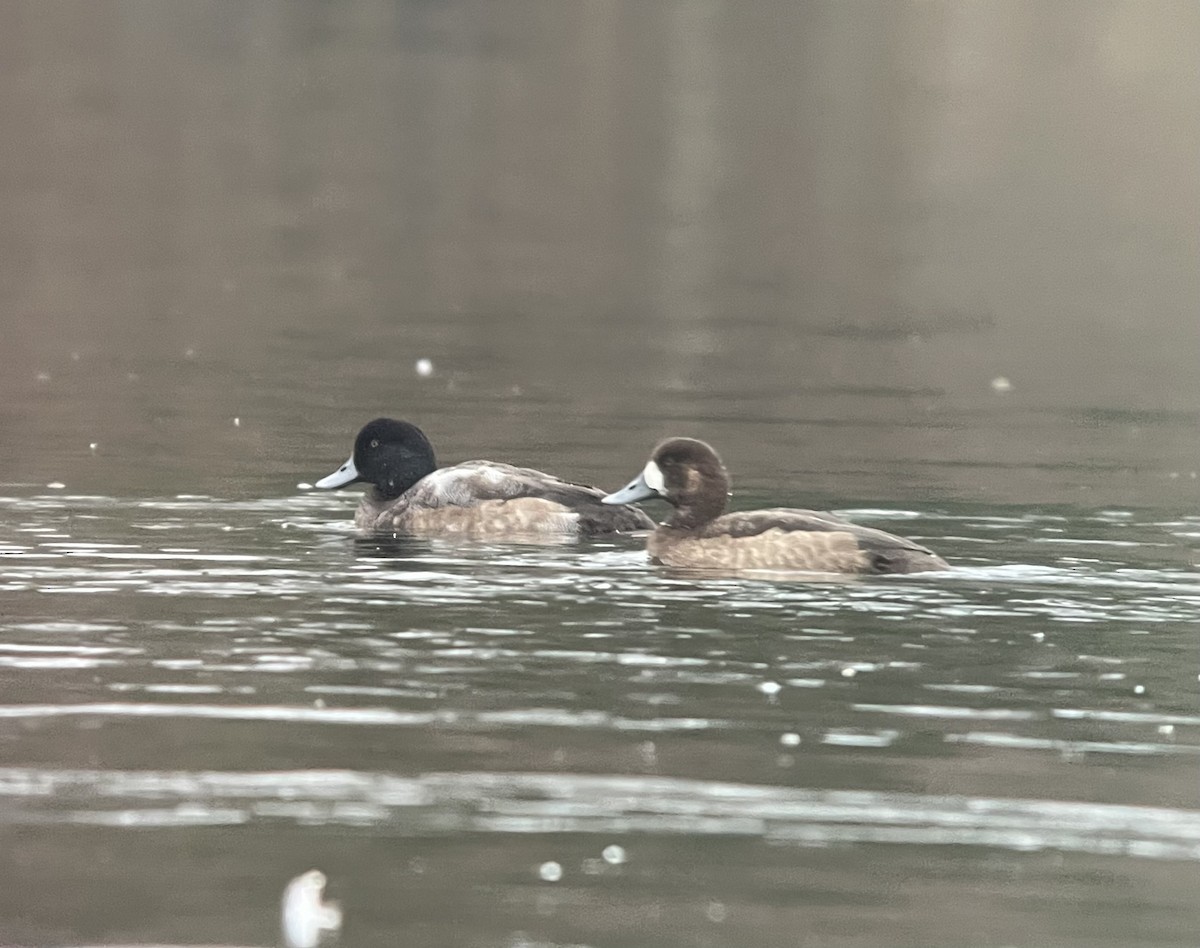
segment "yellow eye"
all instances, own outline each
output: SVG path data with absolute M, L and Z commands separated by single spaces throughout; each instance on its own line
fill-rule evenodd
M 370 443 L 370 448 L 376 448 L 380 445 L 378 439 L 372 439 Z

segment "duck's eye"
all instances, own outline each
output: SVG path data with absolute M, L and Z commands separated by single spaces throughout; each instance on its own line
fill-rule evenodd
M 370 443 L 370 447 L 374 449 L 374 448 L 378 448 L 379 444 L 379 439 L 372 439 Z

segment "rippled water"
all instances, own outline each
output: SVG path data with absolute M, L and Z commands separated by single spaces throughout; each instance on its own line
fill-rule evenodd
M 1041 939 L 1062 944 L 1183 943 L 1192 920 L 1200 837 L 1195 651 L 1200 575 L 1181 553 L 1200 533 L 1200 519 L 1125 511 L 849 510 L 849 516 L 924 539 L 957 564 L 949 575 L 817 582 L 687 577 L 648 567 L 636 539 L 544 547 L 357 540 L 347 530 L 350 497 L 302 494 L 265 502 L 189 496 L 145 500 L 10 488 L 1 501 L 0 733 L 3 737 L 0 913 L 18 944 L 55 936 L 272 944 L 278 891 L 289 876 L 319 864 L 345 906 L 350 944 L 414 944 L 795 944 L 794 932 L 839 943 L 1032 943 Z M 1052 936 L 1064 901 L 1080 907 L 1101 899 L 1112 909 Z

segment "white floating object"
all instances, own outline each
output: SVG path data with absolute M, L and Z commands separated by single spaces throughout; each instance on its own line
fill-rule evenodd
M 560 864 L 554 861 L 549 861 L 544 863 L 539 867 L 538 872 L 539 878 L 546 882 L 556 882 L 560 881 L 563 875 L 563 870 Z
M 1158 734 L 1165 736 L 1170 736 L 1174 734 L 1175 730 L 1174 725 L 1169 724 L 1158 725 Z
M 65 489 L 66 485 L 62 482 L 54 481 L 47 483 L 46 487 L 49 489 L 60 490 Z
M 604 861 L 611 865 L 619 865 L 624 863 L 627 858 L 625 849 L 619 845 L 611 844 L 602 851 L 602 857 Z
M 1146 691 L 1145 685 L 1136 685 L 1133 690 L 1135 695 L 1144 695 Z
M 327 878 L 320 870 L 312 869 L 291 880 L 284 891 L 281 906 L 281 931 L 286 948 L 317 948 L 323 933 L 338 931 L 342 924 L 342 913 L 339 903 L 322 901 Z
M 1002 393 L 1011 391 L 1012 387 L 1011 381 L 1007 377 L 999 376 L 991 380 L 991 386 L 994 391 Z
M 858 669 L 851 667 L 847 667 L 842 669 L 840 673 L 842 677 L 849 678 L 855 677 L 857 675 Z
M 709 920 L 714 923 L 722 923 L 727 917 L 727 909 L 723 902 L 713 901 L 707 906 L 706 915 Z
M 94 453 L 98 450 L 98 442 L 90 442 L 89 447 L 90 451 Z
M 782 689 L 782 685 L 774 681 L 764 681 L 757 686 L 759 691 L 764 694 L 770 696 L 778 695 Z
M 300 490 L 313 490 L 313 485 L 307 482 L 298 482 L 296 486 Z
M 428 377 L 432 375 L 434 371 L 434 366 L 432 360 L 423 357 L 417 360 L 415 364 L 415 370 L 418 376 L 424 377 Z
M 795 747 L 801 745 L 801 738 L 799 734 L 792 732 L 785 732 L 780 737 L 780 745 L 787 747 Z
M 236 427 L 240 427 L 240 417 L 234 417 L 233 422 L 234 426 Z

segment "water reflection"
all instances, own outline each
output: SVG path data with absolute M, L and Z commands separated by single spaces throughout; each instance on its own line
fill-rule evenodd
M 0 794 L 24 803 L 9 815 L 9 822 L 152 826 L 230 825 L 259 821 L 370 826 L 374 832 L 409 837 L 434 830 L 479 833 L 584 833 L 628 838 L 642 833 L 756 837 L 776 844 L 823 845 L 851 842 L 998 847 L 1026 852 L 1042 850 L 1135 855 L 1140 858 L 1200 860 L 1200 812 L 1156 807 L 861 791 L 821 791 L 659 777 L 621 777 L 525 773 L 435 773 L 406 778 L 388 774 L 334 771 L 276 772 L 117 772 L 0 770 Z M 48 812 L 39 812 L 38 800 L 48 805 Z
M 956 569 L 935 582 L 779 582 L 687 576 L 647 566 L 635 540 L 545 547 L 354 540 L 339 527 L 320 534 L 319 504 L 313 504 L 310 540 L 294 546 L 275 503 L 162 502 L 171 544 L 116 542 L 99 533 L 77 541 L 56 532 L 17 541 L 20 529 L 42 529 L 56 508 L 9 498 L 15 525 L 6 542 L 7 594 L 86 595 L 82 611 L 67 606 L 57 619 L 4 619 L 0 666 L 18 699 L 0 707 L 0 719 L 42 722 L 77 720 L 104 729 L 124 720 L 279 726 L 418 730 L 431 727 L 504 737 L 496 752 L 526 728 L 620 734 L 703 733 L 718 744 L 800 712 L 785 730 L 820 746 L 909 752 L 927 741 L 1038 752 L 1189 758 L 1197 748 L 1182 731 L 1198 726 L 1172 662 L 1200 600 L 1200 575 L 1172 565 L 1175 546 L 1165 538 L 1196 532 L 1194 518 L 1144 519 L 1124 510 L 1081 517 L 859 510 L 853 516 L 877 522 L 904 520 L 906 531 L 976 551 L 977 566 Z M 105 509 L 118 531 L 123 509 L 135 515 L 145 502 L 73 497 L 73 510 Z M 70 701 L 52 701 L 49 682 L 74 675 Z M 1084 535 L 1095 524 L 1130 538 L 1098 545 Z M 188 602 L 185 614 L 151 605 L 161 599 Z M 244 532 L 241 524 L 264 518 L 273 530 Z M 1089 722 L 1104 723 L 1106 736 L 1078 730 Z M 762 759 L 759 772 L 777 774 L 773 758 Z M 1018 553 L 1031 562 L 996 565 Z M 278 602 L 281 612 L 262 612 L 262 602 Z M 1079 542 L 1096 555 L 1076 557 Z M 598 674 L 610 685 L 594 694 Z

